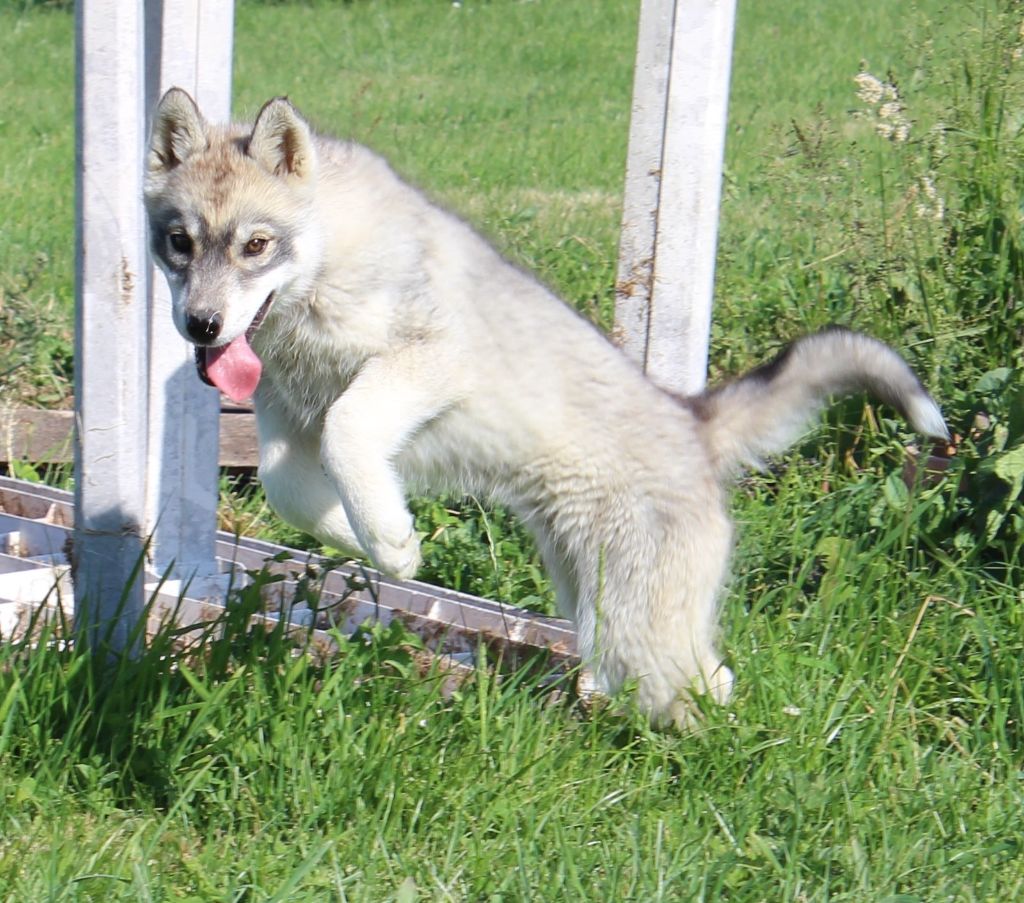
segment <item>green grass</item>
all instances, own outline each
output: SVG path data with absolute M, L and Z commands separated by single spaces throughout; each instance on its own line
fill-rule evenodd
M 591 3 L 465 3 L 460 9 L 443 2 L 324 4 L 287 8 L 250 4 L 241 6 L 237 20 L 235 94 L 238 113 L 252 115 L 266 99 L 286 89 L 295 103 L 326 130 L 348 134 L 382 152 L 402 172 L 479 225 L 513 255 L 552 283 L 568 290 L 573 301 L 610 325 L 616 237 L 621 203 L 636 22 L 634 2 L 602 2 L 599 14 Z
M 6 397 L 43 405 L 60 405 L 71 393 L 71 365 L 73 288 L 74 111 L 72 35 L 69 16 L 65 13 L 18 15 L 0 5 L 0 90 L 6 99 L 0 112 L 0 195 L 3 199 L 3 216 L 0 220 L 0 389 Z
M 765 473 L 743 479 L 734 498 L 740 538 L 723 610 L 723 644 L 738 675 L 736 698 L 691 736 L 651 732 L 625 700 L 592 712 L 541 688 L 535 671 L 479 675 L 450 697 L 413 667 L 406 636 L 378 629 L 356 639 L 328 664 L 302 656 L 282 637 L 249 629 L 253 598 L 242 599 L 219 638 L 186 657 L 161 638 L 138 660 L 101 674 L 85 656 L 53 644 L 0 647 L 0 900 L 479 900 L 982 901 L 1015 899 L 1024 893 L 1024 678 L 1024 510 L 1024 243 L 1021 239 L 1021 77 L 1019 11 L 998 16 L 996 3 L 764 2 L 740 4 L 711 358 L 716 375 L 752 365 L 795 334 L 838 319 L 895 341 L 941 399 L 959 439 L 947 479 L 908 491 L 901 478 L 909 436 L 889 413 L 855 398 L 830 412 L 825 427 Z M 268 97 L 285 91 L 322 127 L 367 141 L 604 325 L 610 322 L 637 3 L 614 0 L 407 2 L 242 4 L 237 12 L 235 109 L 248 116 Z M 16 362 L 3 396 L 49 404 L 66 390 L 70 312 L 72 142 L 71 23 L 66 11 L 0 6 L 0 169 L 6 216 L 0 226 L 0 375 Z M 549 609 L 551 596 L 524 533 L 507 515 L 458 500 L 416 502 L 428 578 L 477 593 Z M 897 86 L 912 129 L 906 143 L 882 139 L 852 80 L 864 68 Z M 312 543 L 275 520 L 259 493 L 224 487 L 224 524 L 295 544 Z M 927 177 L 945 203 L 942 220 L 916 214 Z
M 842 5 L 825 5 L 800 33 L 807 46 L 777 40 L 789 15 L 752 12 L 737 36 L 738 57 L 721 231 L 713 362 L 726 373 L 747 364 L 750 346 L 771 334 L 779 339 L 836 321 L 864 328 L 899 344 L 948 397 L 995 365 L 1020 365 L 1022 329 L 1019 306 L 1005 303 L 1019 245 L 1020 168 L 1015 165 L 1020 126 L 1021 66 L 1011 57 L 1019 40 L 1019 22 L 995 15 L 995 3 L 874 5 L 840 23 Z M 896 85 L 911 127 L 907 142 L 887 141 L 874 133 L 877 111 L 856 97 L 853 78 L 862 68 Z M 916 214 L 927 181 L 934 185 L 946 208 L 942 223 Z M 786 68 L 772 55 L 785 52 L 810 63 Z
M 18 15 L 0 8 L 3 26 L 0 41 L 0 89 L 6 98 L 0 118 L 0 144 L 4 151 L 0 171 L 0 192 L 5 210 L 0 229 L 0 270 L 4 292 L 23 279 L 32 281 L 34 298 L 45 303 L 56 298 L 68 311 L 72 302 L 73 251 L 72 226 L 74 187 L 74 95 L 73 88 L 74 66 L 70 17 L 63 13 Z
M 484 673 L 445 698 L 435 677 L 417 677 L 401 635 L 378 630 L 345 643 L 346 653 L 323 665 L 295 654 L 283 636 L 246 627 L 253 593 L 228 614 L 224 638 L 206 642 L 202 659 L 174 653 L 166 641 L 106 674 L 79 652 L 6 647 L 0 659 L 0 756 L 7 778 L 1 802 L 0 883 L 5 899 L 375 900 L 396 899 L 864 900 L 1011 899 L 1023 889 L 1019 728 L 1024 690 L 1017 668 L 1021 646 L 1005 647 L 990 623 L 1006 600 L 999 586 L 905 573 L 894 588 L 867 543 L 851 540 L 844 567 L 828 594 L 808 593 L 801 601 L 765 598 L 748 628 L 731 627 L 729 640 L 746 667 L 733 710 L 711 712 L 705 728 L 688 738 L 651 732 L 628 712 L 580 713 L 536 687 L 536 677 L 523 672 L 495 681 Z M 1019 629 L 1020 614 L 999 612 Z

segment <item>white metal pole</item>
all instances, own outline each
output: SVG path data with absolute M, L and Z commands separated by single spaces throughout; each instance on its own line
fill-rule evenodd
M 76 165 L 76 523 L 74 555 L 76 618 L 89 641 L 124 649 L 143 611 L 144 570 L 148 569 L 188 581 L 215 576 L 219 396 L 199 383 L 191 350 L 173 329 L 165 281 L 155 277 L 147 257 L 141 196 L 148 115 L 164 89 L 175 83 L 189 90 L 213 120 L 229 118 L 233 3 L 205 0 L 80 0 L 76 7 Z
M 173 325 L 170 310 L 170 294 L 163 275 L 148 266 L 151 292 L 147 474 L 147 525 L 152 532 L 151 567 L 157 574 L 192 582 L 192 594 L 202 594 L 201 581 L 216 574 L 217 567 L 214 554 L 218 495 L 218 466 L 219 393 L 198 380 L 193 348 L 180 337 Z M 147 64 L 146 107 L 149 115 L 164 92 L 173 85 L 189 91 L 210 120 L 220 122 L 229 119 L 233 33 L 233 3 L 228 0 L 152 0 L 147 4 L 146 41 Z
M 658 225 L 658 204 L 660 192 L 665 122 L 675 7 L 675 0 L 644 0 L 641 4 L 635 66 L 616 293 L 614 338 L 627 354 L 641 365 L 645 365 L 654 264 L 654 251 Z
M 722 168 L 736 0 L 642 0 L 617 290 L 616 336 L 625 351 L 641 363 L 652 380 L 684 395 L 699 392 L 706 378 Z
M 141 562 L 145 539 L 146 352 L 146 255 L 141 197 L 141 158 L 145 138 L 143 103 L 143 6 L 141 0 L 79 0 L 76 6 L 76 328 L 75 358 L 76 462 L 74 564 L 76 620 L 88 642 L 124 649 L 142 611 Z

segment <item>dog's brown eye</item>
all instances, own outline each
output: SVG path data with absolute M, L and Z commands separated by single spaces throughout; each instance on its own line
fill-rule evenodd
M 267 246 L 269 241 L 267 238 L 254 236 L 248 240 L 244 247 L 245 254 L 248 256 L 257 256 L 263 253 Z
M 168 240 L 171 247 L 174 251 L 183 254 L 187 254 L 191 253 L 193 245 L 191 238 L 187 233 L 179 231 L 168 233 Z

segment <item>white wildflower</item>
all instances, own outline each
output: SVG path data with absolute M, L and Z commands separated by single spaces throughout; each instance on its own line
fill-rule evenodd
M 800 707 L 793 705 L 787 705 L 782 708 L 783 713 L 789 716 L 794 717 L 798 717 L 803 713 Z
M 919 218 L 940 221 L 944 218 L 944 200 L 939 194 L 933 180 L 930 176 L 924 176 L 919 179 L 917 187 L 917 202 L 915 206 L 915 213 Z
M 911 122 L 904 114 L 905 108 L 902 104 L 897 86 L 893 83 L 881 80 L 863 69 L 854 79 L 858 87 L 858 98 L 870 106 L 880 105 L 874 114 L 876 133 L 885 139 L 900 143 L 906 142 L 909 137 Z
M 858 98 L 869 105 L 873 105 L 879 102 L 883 96 L 883 84 L 879 79 L 867 72 L 862 71 L 855 76 L 854 80 L 858 87 Z
M 897 100 L 890 100 L 880 106 L 878 110 L 878 119 L 876 123 L 876 131 L 880 136 L 899 143 L 906 142 L 909 136 L 910 122 L 904 114 L 905 107 Z
M 880 119 L 886 119 L 897 120 L 900 116 L 902 109 L 901 104 L 897 101 L 888 101 L 879 108 L 878 115 Z

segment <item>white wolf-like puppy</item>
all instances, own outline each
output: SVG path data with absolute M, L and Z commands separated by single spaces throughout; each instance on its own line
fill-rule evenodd
M 639 704 L 658 722 L 691 720 L 695 692 L 726 700 L 733 678 L 716 648 L 716 605 L 732 544 L 725 485 L 737 468 L 787 447 L 832 394 L 867 389 L 902 412 L 918 431 L 945 437 L 942 414 L 903 360 L 887 345 L 839 328 L 800 339 L 761 369 L 694 398 L 679 398 L 655 386 L 590 323 L 502 256 L 470 228 L 400 179 L 379 156 L 360 145 L 317 135 L 283 97 L 267 102 L 252 125 L 211 126 L 185 91 L 171 89 L 156 111 L 144 185 L 153 254 L 171 283 L 175 325 L 196 347 L 200 375 L 235 400 L 254 394 L 260 446 L 260 475 L 270 503 L 284 519 L 333 546 L 361 548 L 385 573 L 411 578 L 421 559 L 405 490 L 468 493 L 497 500 L 515 511 L 534 534 L 563 611 L 576 622 L 581 653 L 606 693 L 634 681 Z

